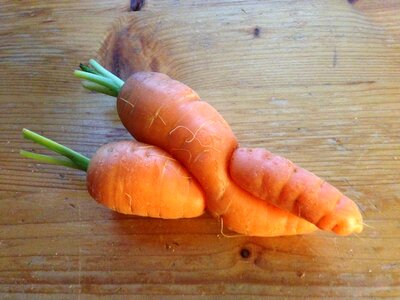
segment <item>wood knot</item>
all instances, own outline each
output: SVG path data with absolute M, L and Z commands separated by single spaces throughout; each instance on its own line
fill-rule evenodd
M 245 259 L 249 258 L 251 254 L 250 250 L 249 250 L 245 248 L 243 248 L 242 250 L 241 248 L 240 255 L 241 257 Z
M 255 38 L 259 38 L 261 33 L 261 28 L 257 26 L 253 29 L 253 35 Z
M 144 4 L 144 0 L 131 0 L 130 5 L 130 11 L 140 11 Z
M 304 278 L 305 276 L 305 272 L 303 271 L 299 271 L 295 274 L 300 278 Z

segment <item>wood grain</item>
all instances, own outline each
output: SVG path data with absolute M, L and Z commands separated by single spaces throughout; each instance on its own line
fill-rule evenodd
M 0 0 L 0 184 L 0 294 L 2 298 L 75 299 L 77 295 L 91 297 L 112 295 L 116 298 L 152 296 L 165 298 L 185 295 L 247 298 L 251 296 L 323 298 L 378 297 L 400 297 L 400 223 L 398 218 L 400 211 L 400 143 L 399 139 L 400 119 L 400 70 L 399 7 L 396 1 L 357 1 L 351 4 L 346 1 L 202 1 L 148 0 L 140 12 L 129 12 L 129 1 L 10 1 Z M 134 70 L 160 70 L 192 86 L 203 98 L 217 108 L 232 126 L 243 145 L 265 147 L 292 160 L 336 185 L 361 206 L 367 227 L 360 236 L 338 237 L 322 232 L 307 236 L 271 238 L 225 237 L 220 233 L 220 224 L 207 215 L 195 219 L 169 221 L 125 216 L 111 212 L 91 200 L 86 190 L 85 174 L 56 167 L 36 164 L 18 157 L 19 148 L 42 150 L 21 138 L 20 130 L 24 127 L 40 132 L 89 156 L 103 143 L 130 138 L 119 122 L 112 98 L 85 92 L 72 75 L 73 68 L 95 55 L 125 79 Z

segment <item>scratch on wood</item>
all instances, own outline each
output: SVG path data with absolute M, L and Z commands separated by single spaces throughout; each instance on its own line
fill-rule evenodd
M 338 259 L 340 256 L 337 243 L 336 238 L 335 236 L 332 240 L 333 240 L 334 245 Z
M 343 85 L 354 85 L 369 84 L 373 84 L 377 82 L 375 81 L 370 80 L 368 81 L 349 81 L 341 83 L 330 83 L 332 82 L 323 83 L 322 86 L 326 86 Z
M 364 158 L 366 153 L 371 150 L 371 148 L 367 146 L 372 145 L 377 142 L 378 139 L 379 141 L 379 135 L 376 134 L 372 136 L 365 142 L 365 148 L 361 151 L 359 156 L 358 157 L 356 161 L 356 166 L 360 161 L 360 160 Z
M 333 56 L 332 63 L 333 68 L 335 68 L 337 64 L 337 50 L 335 45 L 333 52 Z
M 349 85 L 353 85 L 366 84 L 372 84 L 376 82 L 377 81 L 350 81 L 345 84 Z

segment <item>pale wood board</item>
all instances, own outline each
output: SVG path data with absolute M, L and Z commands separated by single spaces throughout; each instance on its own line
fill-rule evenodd
M 41 1 L 19 2 L 2 0 L 0 6 L 0 290 L 2 297 L 73 298 L 77 296 L 112 295 L 123 298 L 127 295 L 190 295 L 297 297 L 400 297 L 400 200 L 400 80 L 400 7 L 397 1 L 358 1 L 352 5 L 344 1 L 206 1 L 199 5 L 197 1 L 147 1 L 142 12 L 128 12 L 129 3 L 121 1 Z M 72 74 L 74 67 L 92 57 L 97 57 L 125 78 L 133 70 L 161 70 L 193 87 L 203 98 L 217 108 L 232 126 L 242 145 L 263 147 L 285 156 L 330 181 L 359 203 L 368 226 L 359 236 L 339 237 L 321 232 L 307 236 L 271 238 L 222 237 L 219 222 L 206 215 L 192 220 L 167 221 L 125 216 L 110 211 L 91 200 L 86 190 L 84 173 L 53 166 L 39 165 L 18 157 L 19 149 L 41 149 L 21 138 L 20 128 L 28 127 L 89 155 L 106 142 L 130 138 L 118 120 L 113 98 L 85 92 Z M 250 257 L 241 258 L 241 249 L 249 249 Z

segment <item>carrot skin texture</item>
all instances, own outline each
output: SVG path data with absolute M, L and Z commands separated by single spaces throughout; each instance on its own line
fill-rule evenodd
M 315 231 L 319 228 L 309 222 L 277 207 L 272 205 L 266 201 L 257 198 L 245 191 L 235 184 L 230 184 L 221 200 L 223 204 L 219 204 L 227 207 L 227 210 L 220 215 L 223 220 L 223 224 L 232 230 L 247 235 L 265 237 L 288 235 L 307 234 Z
M 222 217 L 226 226 L 231 229 L 247 235 L 272 236 L 307 233 L 317 229 L 314 225 L 253 196 L 241 190 L 229 177 L 228 170 L 231 155 L 238 146 L 237 140 L 228 124 L 216 110 L 206 102 L 200 100 L 199 96 L 190 88 L 182 83 L 174 80 L 163 74 L 151 72 L 138 72 L 129 77 L 119 93 L 117 101 L 117 110 L 123 124 L 136 139 L 142 142 L 155 145 L 163 149 L 175 157 L 196 178 L 203 189 L 207 200 L 207 209 L 215 216 Z M 253 221 L 249 220 L 249 216 L 241 213 L 244 208 L 253 214 Z
M 298 166 L 286 159 L 261 148 L 239 148 L 233 154 L 231 159 L 229 172 L 232 178 L 239 186 L 253 195 L 301 217 L 314 224 L 321 229 L 334 232 L 340 235 L 346 235 L 356 232 L 362 232 L 362 217 L 356 204 L 331 185 L 314 174 Z
M 117 110 L 123 124 L 136 139 L 145 143 L 155 145 L 167 151 L 183 164 L 201 182 L 214 182 L 219 179 L 219 184 L 201 184 L 207 195 L 215 195 L 219 198 L 225 189 L 224 184 L 227 180 L 228 161 L 231 154 L 238 144 L 236 138 L 228 125 L 214 108 L 207 103 L 200 100 L 199 96 L 190 88 L 183 84 L 170 78 L 164 74 L 152 72 L 138 72 L 128 78 L 117 99 Z M 224 139 L 219 138 L 222 135 Z
M 107 144 L 99 148 L 91 160 L 87 173 L 87 185 L 90 195 L 99 202 L 111 209 L 121 213 L 167 219 L 190 218 L 202 215 L 205 209 L 204 195 L 201 188 L 197 182 L 177 161 L 164 151 L 156 147 L 133 141 L 123 141 Z

